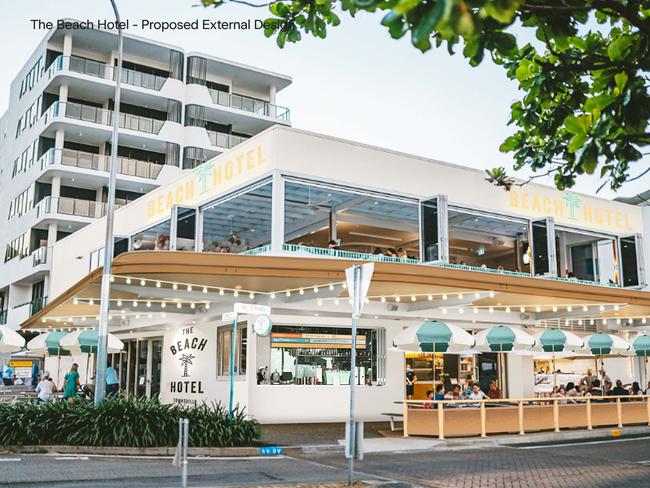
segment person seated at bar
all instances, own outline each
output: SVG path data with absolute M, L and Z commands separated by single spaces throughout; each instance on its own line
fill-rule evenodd
M 336 240 L 330 240 L 328 243 L 328 249 L 335 250 L 341 250 L 341 247 Z
M 487 395 L 490 399 L 500 399 L 502 398 L 502 394 L 501 390 L 497 387 L 497 385 L 496 381 L 492 380 L 489 384 Z
M 423 403 L 423 407 L 426 409 L 432 409 L 435 407 L 435 403 L 432 400 L 434 400 L 434 391 L 432 390 L 427 390 L 426 395 L 428 400 L 431 400 L 430 402 Z
M 579 386 L 576 385 L 572 382 L 568 382 L 566 388 L 566 396 L 570 399 L 570 403 L 577 403 L 572 399 L 574 398 L 582 396 L 582 394 L 580 391 Z
M 467 398 L 470 400 L 483 400 L 488 399 L 488 397 L 480 388 L 478 384 L 474 384 L 472 390 L 468 396 Z M 467 405 L 469 406 L 479 407 L 479 403 L 474 403 Z
M 599 371 L 602 381 L 601 379 L 602 388 L 605 394 L 607 394 L 611 388 L 612 388 L 613 384 L 610 377 L 606 374 L 606 372 L 602 367 Z
M 603 396 L 603 392 L 600 386 L 600 380 L 596 379 L 594 379 L 592 383 L 592 387 L 590 389 L 585 395 L 586 396 L 593 396 L 598 397 Z M 605 401 L 601 399 L 597 399 L 599 400 L 593 400 L 596 402 L 600 402 Z
M 624 387 L 621 380 L 619 379 L 620 380 L 616 380 L 616 386 L 610 390 L 607 394 L 607 395 L 614 396 L 625 396 L 629 395 L 629 393 Z
M 636 396 L 643 395 L 644 393 L 640 386 L 638 382 L 634 381 L 632 384 L 629 391 L 630 391 L 630 395 Z
M 461 393 L 461 389 L 460 385 L 456 384 L 452 386 L 452 390 L 448 392 L 444 395 L 444 399 L 447 400 L 461 400 L 462 398 Z
M 444 384 L 437 384 L 435 388 L 435 392 L 434 399 L 437 400 L 444 400 L 445 398 Z
M 582 381 L 586 386 L 588 390 L 592 387 L 593 383 L 593 381 L 597 379 L 598 378 L 594 375 L 593 374 L 592 369 L 588 369 L 587 372 L 586 376 L 582 378 Z
M 468 397 L 469 395 L 472 391 L 474 384 L 471 374 L 468 374 L 466 378 L 466 383 L 465 388 L 464 388 L 462 393 L 464 397 Z

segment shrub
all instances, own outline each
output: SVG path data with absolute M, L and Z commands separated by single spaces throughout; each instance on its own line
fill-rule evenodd
M 243 410 L 237 409 L 229 419 L 228 410 L 220 404 L 204 405 L 193 407 L 165 404 L 158 401 L 128 396 L 121 396 L 113 399 L 107 399 L 97 407 L 91 402 L 83 400 L 73 404 L 64 401 L 41 403 L 0 404 L 0 444 L 5 446 L 18 445 L 69 445 L 139 447 L 158 447 L 175 446 L 178 440 L 178 422 L 180 418 L 188 418 L 190 427 L 189 445 L 197 447 L 222 447 L 249 446 L 260 440 L 260 429 L 256 421 L 248 418 Z

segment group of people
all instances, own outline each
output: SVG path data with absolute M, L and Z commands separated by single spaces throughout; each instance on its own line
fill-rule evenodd
M 431 390 L 427 391 L 427 396 L 428 400 L 438 401 L 445 400 L 478 400 L 501 399 L 503 394 L 494 380 L 490 381 L 487 390 L 483 391 L 477 383 L 469 379 L 465 385 L 454 384 L 450 391 L 446 392 L 443 384 L 436 385 L 435 390 Z M 434 408 L 434 403 L 426 402 L 424 408 Z
M 81 386 L 80 382 L 79 367 L 77 363 L 73 363 L 69 371 L 64 377 L 64 381 L 62 387 L 58 388 L 48 371 L 44 371 L 40 374 L 35 389 L 37 402 L 46 402 L 54 399 L 56 393 L 63 392 L 63 397 L 66 401 L 73 402 L 79 397 L 79 393 L 82 392 L 87 395 L 94 395 L 94 385 L 90 384 Z M 106 397 L 112 397 L 116 396 L 119 390 L 119 380 L 117 372 L 112 366 L 108 366 L 106 370 Z M 5 386 L 14 385 L 24 385 L 23 380 L 14 376 L 14 381 L 10 383 L 4 382 Z M 13 370 L 7 373 L 7 367 L 3 373 L 3 381 L 5 374 L 13 374 Z
M 551 393 L 551 397 L 556 398 L 565 398 L 569 399 L 579 397 L 587 397 L 592 396 L 596 397 L 607 396 L 626 396 L 630 395 L 635 396 L 650 394 L 650 383 L 649 381 L 646 389 L 641 388 L 640 384 L 636 381 L 625 385 L 619 378 L 614 384 L 604 369 L 599 370 L 600 378 L 592 373 L 594 372 L 589 368 L 586 375 L 576 383 L 572 382 L 554 387 Z
M 250 246 L 244 244 L 239 237 L 234 236 L 230 236 L 228 239 L 220 243 L 218 240 L 206 241 L 204 243 L 204 252 L 227 253 L 231 253 L 235 254 L 250 250 Z

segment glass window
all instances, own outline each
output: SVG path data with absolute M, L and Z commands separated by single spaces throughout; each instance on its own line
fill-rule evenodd
M 449 255 L 451 263 L 482 268 L 530 273 L 530 251 L 528 235 L 528 222 L 523 220 L 509 219 L 486 215 L 482 213 L 450 208 L 448 215 L 449 243 Z
M 620 238 L 621 254 L 622 276 L 622 282 L 624 287 L 638 286 L 640 285 L 638 260 L 637 255 L 637 240 L 635 236 L 629 236 Z
M 533 247 L 532 253 L 533 255 L 533 260 L 534 272 L 536 276 L 548 275 L 550 272 L 549 257 L 548 253 L 549 249 L 548 242 L 548 224 L 546 220 L 542 220 L 533 222 L 532 221 L 531 228 Z
M 169 250 L 170 238 L 170 222 L 169 220 L 140 232 L 132 236 L 132 246 L 134 251 L 153 250 Z
M 423 261 L 428 262 L 439 260 L 440 258 L 439 231 L 438 226 L 438 215 L 439 211 L 437 198 L 432 199 L 421 203 L 421 223 L 422 241 Z
M 196 235 L 196 209 L 178 207 L 176 210 L 176 242 L 175 249 L 179 251 L 195 251 Z
M 215 204 L 203 209 L 203 252 L 213 252 L 239 253 L 270 244 L 271 240 L 272 201 L 272 184 L 270 182 L 256 188 Z
M 267 371 L 262 371 L 264 381 L 273 384 L 343 385 L 349 384 L 351 373 L 351 329 L 328 327 L 274 326 L 270 338 L 270 359 Z M 383 380 L 378 382 L 378 378 L 385 369 L 385 354 L 378 352 L 378 332 L 384 332 L 379 329 L 358 329 L 356 339 L 357 355 L 356 359 L 357 371 L 357 383 L 363 385 L 382 384 Z
M 391 256 L 419 259 L 419 209 L 417 203 L 386 196 L 356 192 L 352 190 L 288 181 L 285 185 L 285 243 L 308 247 L 341 249 L 347 251 L 379 254 Z
M 226 376 L 230 375 L 232 340 L 232 325 L 228 325 L 219 327 L 217 333 L 217 376 Z M 238 323 L 237 330 L 237 338 L 234 375 L 246 375 L 247 335 L 247 327 Z
M 611 284 L 619 283 L 616 254 L 616 240 L 610 237 L 572 231 L 556 227 L 556 248 L 558 267 L 558 273 L 561 277 Z

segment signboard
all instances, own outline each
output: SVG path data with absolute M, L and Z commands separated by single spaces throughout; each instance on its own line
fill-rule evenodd
M 359 296 L 357 301 L 355 302 L 357 309 L 352 312 L 357 316 L 360 316 L 364 303 L 364 299 L 366 298 L 374 271 L 374 263 L 366 263 L 361 265 L 356 265 L 345 270 L 346 276 L 347 288 L 350 296 L 354 298 L 355 288 L 355 267 L 358 266 L 359 270 Z
M 9 365 L 13 368 L 15 377 L 23 379 L 32 378 L 33 370 L 33 361 L 29 360 L 13 360 L 9 361 Z
M 285 333 L 275 332 L 271 334 L 271 347 L 276 348 L 318 348 L 341 349 L 351 349 L 352 342 L 351 335 L 337 334 L 296 333 Z M 362 335 L 357 335 L 356 344 L 357 349 L 366 349 L 366 337 Z
M 237 314 L 262 315 L 270 315 L 271 311 L 271 307 L 270 306 L 254 304 L 242 303 L 238 302 L 234 304 L 234 312 Z
M 211 357 L 211 351 L 208 338 L 199 327 L 190 326 L 179 329 L 175 334 L 166 341 L 166 345 L 169 355 L 171 364 L 168 390 L 172 403 L 196 405 L 205 397 L 207 387 L 203 381 L 204 377 L 203 372 L 205 368 L 203 363 Z
M 261 175 L 269 169 L 269 162 L 263 147 L 259 144 L 254 146 L 243 144 L 241 149 L 229 152 L 223 157 L 218 157 L 199 166 L 174 182 L 151 192 L 146 197 L 146 213 L 147 221 L 152 222 L 169 216 L 171 210 L 175 205 L 192 206 L 218 195 Z

